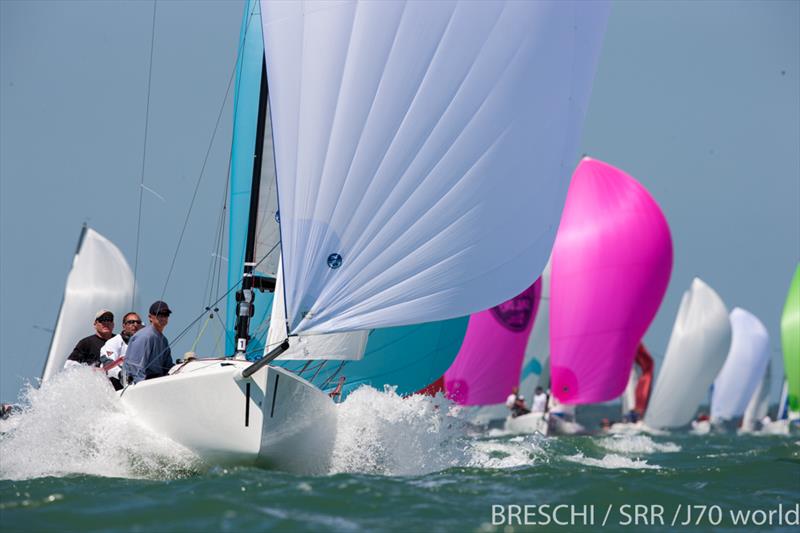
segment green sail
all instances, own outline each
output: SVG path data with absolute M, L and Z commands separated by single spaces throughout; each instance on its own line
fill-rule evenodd
M 793 277 L 781 319 L 781 332 L 785 374 L 788 384 L 788 401 L 789 409 L 795 412 L 800 411 L 800 264 L 798 264 Z

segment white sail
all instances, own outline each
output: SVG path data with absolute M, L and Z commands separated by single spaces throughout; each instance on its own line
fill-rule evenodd
M 549 369 L 550 347 L 549 324 L 550 290 L 550 278 L 551 264 L 549 260 L 541 276 L 540 293 L 540 298 L 533 327 L 526 348 L 522 368 L 520 391 L 529 398 L 533 397 L 536 387 L 540 386 L 546 390 L 549 386 Z
M 689 290 L 684 293 L 667 348 L 663 364 L 645 415 L 645 424 L 652 428 L 678 427 L 688 424 L 693 418 L 715 377 L 723 366 L 731 344 L 731 327 L 726 307 L 719 295 L 699 278 L 695 278 Z
M 742 430 L 747 431 L 754 431 L 757 427 L 758 423 L 767 415 L 769 407 L 769 400 L 771 385 L 771 362 L 768 362 L 766 370 L 756 390 L 750 400 L 745 410 L 742 421 Z
M 730 314 L 732 333 L 731 347 L 725 363 L 714 383 L 711 404 L 711 420 L 731 420 L 743 415 L 748 402 L 753 395 L 765 372 L 769 359 L 769 337 L 766 329 L 759 319 L 747 311 L 736 307 Z
M 130 310 L 133 292 L 133 274 L 122 252 L 110 241 L 90 228 L 85 228 L 67 280 L 64 295 L 43 373 L 42 379 L 46 380 L 62 369 L 66 360 L 79 340 L 93 333 L 93 324 L 95 313 L 100 309 L 111 309 L 115 316 L 116 326 L 120 327 L 123 314 Z
M 316 335 L 301 335 L 289 337 L 290 348 L 284 352 L 276 359 L 289 360 L 359 360 L 363 357 L 369 335 L 369 331 L 350 332 Z M 283 296 L 283 277 L 281 271 L 281 264 L 279 259 L 278 268 L 278 273 L 267 341 L 265 352 L 269 351 L 287 339 L 286 323 Z
M 256 269 L 259 273 L 276 278 L 280 252 L 278 245 L 280 240 L 279 214 L 277 204 L 275 169 L 273 154 L 273 145 L 268 105 L 267 110 L 263 144 L 263 155 L 260 173 L 259 199 L 257 218 L 254 257 L 257 264 Z
M 621 397 L 621 411 L 623 415 L 626 415 L 636 408 L 636 389 L 640 375 L 640 371 L 638 366 L 634 364 L 630 374 L 628 382 L 624 391 Z
M 272 115 L 288 320 L 290 333 L 350 331 L 439 320 L 470 314 L 513 297 L 531 284 L 549 256 L 568 187 L 608 12 L 608 2 L 438 2 L 262 1 L 262 16 Z

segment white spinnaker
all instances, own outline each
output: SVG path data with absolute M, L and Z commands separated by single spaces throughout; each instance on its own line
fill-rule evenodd
M 730 314 L 732 333 L 731 347 L 724 365 L 714 382 L 711 404 L 711 420 L 730 420 L 743 415 L 748 402 L 753 395 L 760 381 L 763 377 L 769 360 L 769 337 L 766 329 L 759 319 L 747 311 L 737 307 Z
M 95 313 L 102 308 L 113 311 L 115 318 L 115 327 L 120 328 L 124 312 L 130 310 L 133 292 L 133 274 L 122 252 L 109 240 L 90 228 L 86 228 L 73 261 L 71 270 L 67 278 L 63 301 L 58 317 L 41 380 L 46 380 L 62 369 L 66 360 L 79 340 L 93 333 L 93 324 Z
M 695 278 L 689 290 L 684 293 L 676 318 L 661 370 L 657 377 L 654 390 L 645 415 L 645 424 L 653 428 L 668 428 L 686 425 L 694 418 L 697 408 L 706 396 L 709 387 L 725 362 L 731 343 L 731 327 L 726 307 L 719 295 L 699 278 Z
M 769 400 L 771 385 L 771 363 L 769 360 L 764 374 L 748 404 L 745 410 L 742 421 L 742 429 L 746 431 L 752 431 L 756 429 L 756 424 L 767 415 L 769 407 Z
M 522 367 L 523 373 L 520 390 L 528 399 L 533 397 L 536 387 L 540 386 L 547 390 L 549 383 L 549 370 L 550 348 L 549 324 L 550 278 L 551 264 L 549 260 L 541 275 L 540 298 L 533 327 L 526 348 Z M 533 366 L 540 370 L 539 374 L 530 371 Z
M 359 360 L 363 357 L 370 331 L 357 331 L 341 333 L 313 335 L 301 335 L 289 337 L 290 348 L 277 358 L 284 360 Z M 278 266 L 278 273 L 265 353 L 269 351 L 287 339 L 286 325 L 283 296 L 284 295 L 280 260 Z
M 262 16 L 272 112 L 288 321 L 291 332 L 337 332 L 442 320 L 486 309 L 521 292 L 541 272 L 550 253 L 568 187 L 608 13 L 608 2 L 436 2 L 262 1 Z

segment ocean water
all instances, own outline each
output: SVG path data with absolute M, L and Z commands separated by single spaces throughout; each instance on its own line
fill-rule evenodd
M 401 398 L 392 392 L 360 388 L 339 405 L 339 427 L 331 472 L 323 476 L 301 476 L 255 468 L 225 468 L 200 463 L 192 453 L 145 429 L 123 411 L 101 376 L 79 368 L 24 394 L 25 410 L 0 424 L 0 531 L 377 531 L 730 531 L 798 531 L 800 491 L 800 435 L 777 436 L 691 435 L 681 431 L 663 435 L 603 435 L 571 437 L 512 436 L 497 429 L 486 430 L 467 424 L 444 398 Z M 616 415 L 616 406 L 590 406 L 579 412 L 583 423 L 594 428 L 601 417 Z

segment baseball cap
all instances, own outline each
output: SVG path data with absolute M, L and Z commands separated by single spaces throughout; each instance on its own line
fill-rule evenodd
M 107 309 L 102 309 L 98 311 L 97 311 L 95 315 L 95 321 L 97 321 L 101 319 L 102 318 L 109 318 L 113 321 L 114 317 L 113 312 Z
M 150 307 L 149 312 L 150 315 L 157 315 L 160 313 L 165 313 L 168 315 L 172 313 L 172 312 L 169 308 L 167 303 L 163 301 L 159 300 L 153 303 Z

